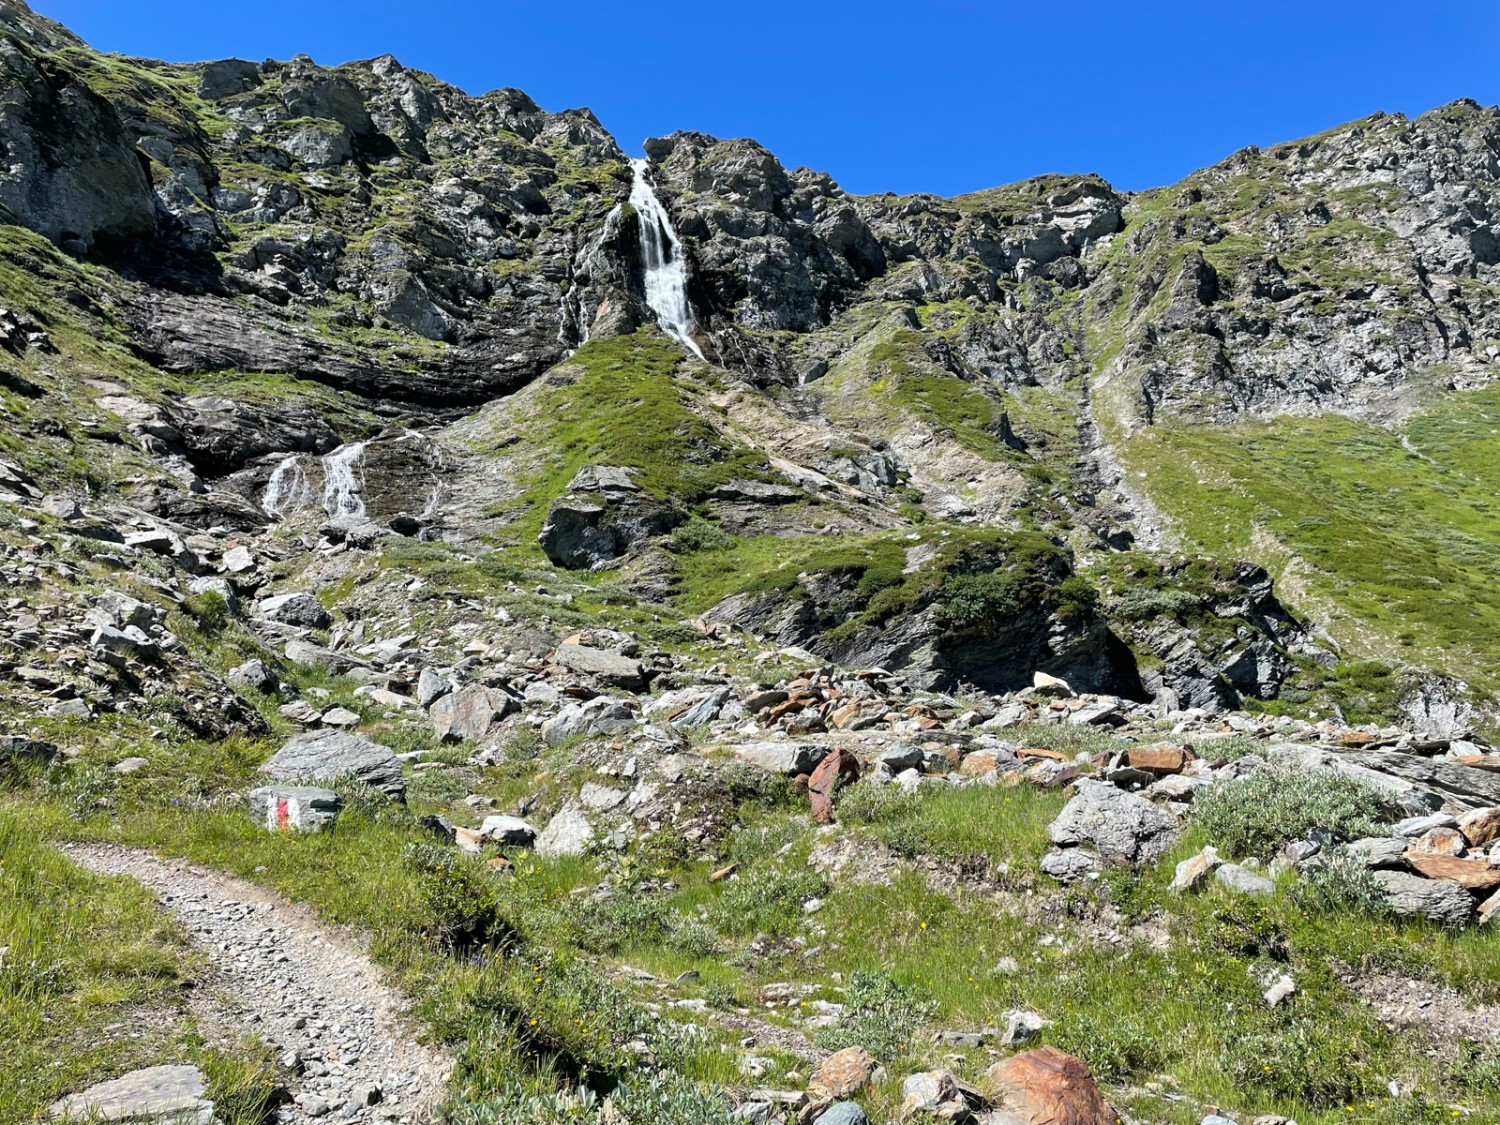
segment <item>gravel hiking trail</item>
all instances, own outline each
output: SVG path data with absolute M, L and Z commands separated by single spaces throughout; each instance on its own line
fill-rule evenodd
M 195 990 L 194 1013 L 211 1026 L 254 1033 L 277 1049 L 296 1076 L 288 1083 L 292 1101 L 276 1110 L 279 1125 L 327 1122 L 428 1124 L 444 1095 L 453 1062 L 440 1051 L 419 1043 L 417 1029 L 404 1017 L 405 1003 L 350 935 L 321 921 L 309 910 L 253 884 L 178 860 L 164 860 L 146 852 L 88 843 L 64 848 L 68 858 L 94 873 L 134 878 L 156 894 L 162 907 L 176 917 L 212 964 L 213 976 Z

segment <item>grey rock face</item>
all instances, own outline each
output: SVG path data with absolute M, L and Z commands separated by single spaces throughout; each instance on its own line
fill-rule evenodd
M 639 728 L 639 720 L 632 712 L 616 701 L 602 696 L 593 700 L 567 706 L 557 716 L 543 724 L 541 731 L 544 740 L 550 745 L 556 745 L 576 737 L 589 737 L 623 733 Z
M 1078 792 L 1048 829 L 1049 839 L 1062 847 L 1085 847 L 1095 850 L 1106 863 L 1138 866 L 1153 863 L 1168 851 L 1177 838 L 1179 827 L 1176 817 L 1141 797 L 1105 783 L 1087 780 L 1080 783 Z
M 205 1076 L 196 1066 L 168 1065 L 139 1070 L 63 1099 L 53 1105 L 49 1113 L 54 1120 L 65 1122 L 111 1121 L 166 1125 L 212 1125 L 215 1105 L 206 1099 L 207 1086 Z
M 1274 881 L 1236 864 L 1224 864 L 1215 871 L 1214 878 L 1222 886 L 1234 894 L 1256 897 L 1268 897 L 1275 893 Z
M 440 697 L 431 707 L 430 714 L 434 733 L 441 741 L 475 741 L 485 737 L 493 725 L 515 707 L 514 702 L 503 692 L 477 684 L 464 687 L 457 692 Z
M 548 857 L 575 856 L 584 854 L 594 839 L 594 829 L 584 812 L 578 806 L 570 804 L 562 809 L 535 840 L 535 849 L 538 855 Z
M 314 833 L 332 828 L 343 808 L 342 800 L 333 791 L 315 787 L 269 786 L 252 790 L 248 797 L 251 819 L 271 831 L 294 831 Z
M 1386 905 L 1400 917 L 1422 918 L 1450 928 L 1459 928 L 1468 924 L 1475 912 L 1475 902 L 1471 893 L 1454 882 L 1426 878 L 1396 870 L 1378 870 L 1373 873 L 1381 887 Z
M 400 762 L 391 751 L 360 736 L 341 731 L 321 730 L 294 736 L 268 761 L 260 767 L 260 772 L 278 780 L 330 782 L 343 777 L 349 777 L 398 799 L 404 797 L 405 789 Z
M 313 595 L 299 592 L 275 596 L 262 600 L 256 607 L 256 616 L 266 620 L 301 628 L 320 629 L 328 627 L 332 622 L 332 616 Z
M 563 644 L 557 651 L 554 658 L 556 663 L 570 671 L 591 677 L 606 685 L 634 691 L 644 688 L 646 684 L 645 670 L 639 661 L 613 653 L 578 644 Z
M 743 744 L 735 747 L 735 754 L 738 759 L 768 772 L 794 777 L 801 774 L 810 774 L 829 752 L 828 747 L 787 741 L 783 742 L 763 742 Z
M 509 816 L 494 816 L 485 818 L 478 833 L 484 841 L 504 847 L 531 847 L 537 839 L 537 831 L 529 824 L 520 818 Z
M 157 222 L 151 186 L 135 150 L 135 143 L 112 105 L 64 70 L 52 67 L 26 46 L 10 39 L 0 51 L 0 74 L 11 94 L 0 109 L 0 141 L 10 156 L 0 180 L 0 203 L 21 223 L 81 257 L 101 241 L 118 243 L 151 235 Z
M 22 763 L 30 763 L 47 766 L 60 756 L 60 749 L 52 743 L 16 736 L 0 736 L 0 774 Z
M 246 688 L 268 694 L 275 691 L 279 685 L 278 678 L 268 665 L 256 658 L 245 662 L 232 670 L 227 677 L 227 681 L 233 686 Z
M 598 569 L 623 557 L 635 543 L 672 531 L 679 518 L 673 511 L 648 502 L 616 502 L 596 499 L 586 495 L 570 495 L 555 501 L 537 541 L 553 564 L 569 569 Z

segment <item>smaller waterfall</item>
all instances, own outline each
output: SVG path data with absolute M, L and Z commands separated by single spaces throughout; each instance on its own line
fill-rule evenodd
M 304 506 L 311 498 L 308 480 L 299 455 L 291 455 L 282 461 L 270 475 L 261 504 L 262 509 L 267 515 L 280 520 Z
M 367 441 L 342 446 L 323 458 L 324 478 L 323 507 L 331 518 L 353 520 L 364 519 L 368 513 L 362 496 L 363 478 L 359 472 Z
M 645 268 L 645 294 L 647 303 L 666 332 L 702 361 L 705 357 L 691 335 L 696 328 L 687 298 L 687 272 L 680 241 L 667 213 L 647 179 L 648 161 L 642 158 L 631 160 L 634 180 L 629 202 L 640 218 L 641 246 Z

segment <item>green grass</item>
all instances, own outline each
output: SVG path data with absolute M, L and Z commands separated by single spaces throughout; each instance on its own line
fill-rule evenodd
M 1493 510 L 1500 469 L 1493 456 L 1494 434 L 1500 430 L 1500 392 L 1493 389 L 1443 398 L 1395 431 L 1337 416 L 1289 419 L 1224 428 L 1158 428 L 1135 437 L 1126 447 L 1126 460 L 1193 550 L 1259 560 L 1279 578 L 1282 597 L 1321 621 L 1355 653 L 1448 670 L 1490 693 L 1499 685 L 1495 637 L 1500 631 L 1500 521 Z
M 103 878 L 82 871 L 49 845 L 55 823 L 43 810 L 0 801 L 0 960 L 0 1040 L 6 1044 L 6 1065 L 0 1068 L 0 1120 L 19 1122 L 38 1118 L 57 1098 L 137 1068 L 175 1060 L 202 1066 L 225 1125 L 260 1125 L 272 1084 L 265 1050 L 249 1040 L 236 1055 L 209 1048 L 185 1009 L 188 986 L 204 969 L 186 950 L 180 930 L 157 911 L 152 894 L 128 880 Z

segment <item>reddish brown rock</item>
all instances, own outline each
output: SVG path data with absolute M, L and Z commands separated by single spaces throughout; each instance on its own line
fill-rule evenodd
M 1500 868 L 1491 867 L 1486 859 L 1466 859 L 1407 851 L 1406 862 L 1417 872 L 1431 879 L 1449 880 L 1473 891 L 1485 891 L 1500 887 Z
M 1080 1060 L 1054 1047 L 1046 1047 L 1020 1053 L 995 1065 L 988 1073 L 991 1096 L 1020 1125 L 1120 1125 L 1121 1118 L 1105 1101 L 1087 1066 Z
M 853 1046 L 836 1052 L 824 1059 L 813 1074 L 809 1087 L 810 1093 L 819 1098 L 840 1099 L 848 1098 L 862 1089 L 870 1082 L 878 1064 L 871 1054 L 861 1046 Z
M 1194 754 L 1185 748 L 1166 745 L 1133 747 L 1128 753 L 1128 763 L 1130 767 L 1149 771 L 1160 775 L 1181 773 L 1188 763 L 1194 760 Z
M 1068 760 L 1068 756 L 1060 751 L 1041 748 L 1022 748 L 1016 751 L 1018 758 L 1043 758 L 1061 762 Z
M 1467 842 L 1464 835 L 1457 829 L 1445 827 L 1431 829 L 1410 845 L 1409 851 L 1425 855 L 1442 856 L 1460 856 L 1467 850 Z
M 859 768 L 854 756 L 840 749 L 834 749 L 816 768 L 807 782 L 814 820 L 821 824 L 831 823 L 833 817 L 833 794 L 841 777 L 852 781 L 858 777 Z
M 960 768 L 962 774 L 970 776 L 977 776 L 992 772 L 997 768 L 999 756 L 995 751 L 981 750 L 970 754 L 963 758 Z
M 1500 837 L 1500 808 L 1489 807 L 1472 810 L 1459 819 L 1459 829 L 1470 845 L 1476 847 L 1486 847 Z
M 856 702 L 838 708 L 830 713 L 828 720 L 829 724 L 836 729 L 842 730 L 861 717 L 862 707 L 860 703 Z

